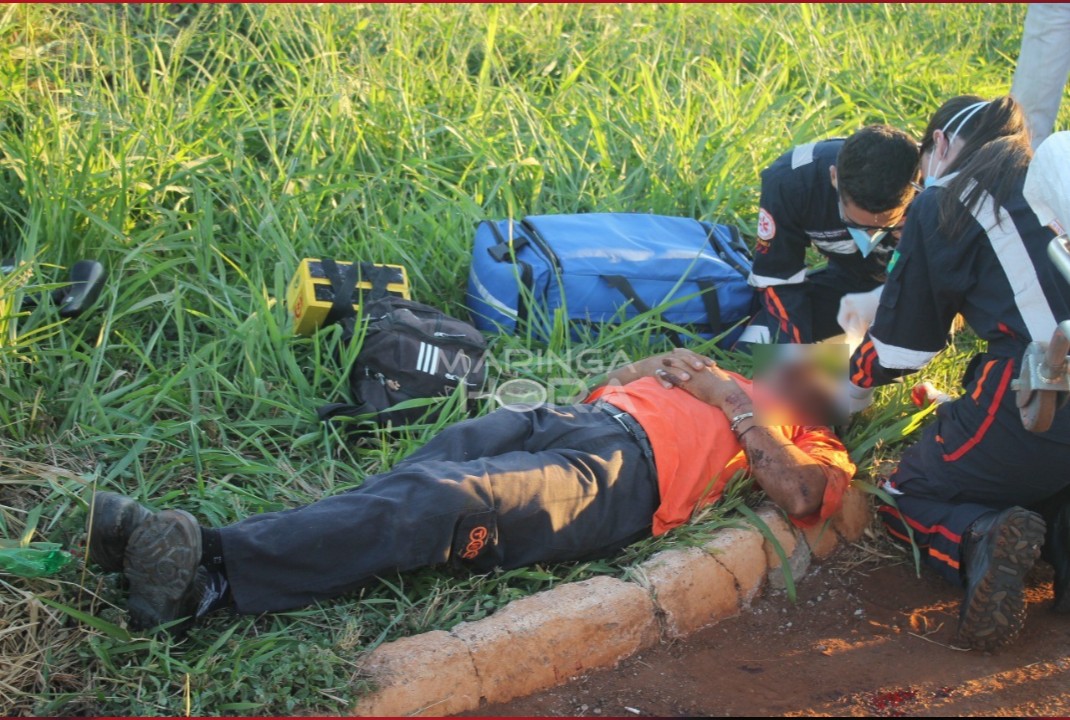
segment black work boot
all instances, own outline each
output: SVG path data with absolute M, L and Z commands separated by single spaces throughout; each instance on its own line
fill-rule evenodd
M 93 561 L 106 572 L 117 572 L 123 570 L 124 556 L 129 538 L 135 529 L 152 514 L 150 510 L 141 505 L 131 498 L 112 492 L 98 492 L 93 495 L 90 514 L 87 520 L 90 524 L 87 529 L 88 535 L 87 562 Z
M 993 512 L 977 520 L 965 534 L 963 559 L 967 586 L 961 608 L 958 635 L 959 642 L 975 649 L 991 651 L 1010 643 L 1018 636 L 1024 623 L 1025 615 L 1024 580 L 1038 557 L 1044 539 L 1045 525 L 1041 515 L 1018 507 L 1013 507 L 997 513 Z
M 202 539 L 200 527 L 192 515 L 181 510 L 165 510 L 149 517 L 138 526 L 131 536 L 125 554 L 124 571 L 130 590 L 128 605 L 130 627 L 135 630 L 147 630 L 181 618 L 189 618 L 189 622 L 171 628 L 171 632 L 178 634 L 187 629 L 197 611 L 204 584 L 197 581 L 202 552 Z
M 1054 568 L 1054 600 L 1053 611 L 1061 613 L 1070 613 L 1070 501 L 1063 501 L 1049 520 L 1048 532 L 1045 543 L 1044 555 Z

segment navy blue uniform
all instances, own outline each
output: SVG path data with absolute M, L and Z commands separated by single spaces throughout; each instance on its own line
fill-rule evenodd
M 845 294 L 871 291 L 884 282 L 888 262 L 896 245 L 896 239 L 889 234 L 864 258 L 841 220 L 838 194 L 831 184 L 830 171 L 845 140 L 833 139 L 797 147 L 782 156 L 761 173 L 761 192 L 757 243 L 750 284 L 759 289 L 762 306 L 741 338 L 741 342 L 805 343 L 818 341 L 840 334 L 842 330 L 836 321 L 840 301 Z M 806 255 L 811 246 L 828 259 L 827 267 L 813 272 L 807 272 Z
M 863 388 L 884 384 L 923 367 L 946 345 L 953 318 L 960 312 L 977 335 L 988 342 L 987 350 L 972 359 L 963 378 L 964 395 L 938 408 L 935 421 L 924 430 L 918 443 L 907 450 L 887 486 L 899 506 L 879 508 L 891 535 L 908 542 L 907 525 L 931 565 L 953 582 L 959 582 L 960 544 L 965 530 L 985 512 L 1016 506 L 1030 507 L 1044 513 L 1052 498 L 1070 485 L 1070 407 L 1059 411 L 1049 432 L 1034 434 L 1023 428 L 1010 382 L 1018 375 L 1021 356 L 1030 340 L 1049 340 L 1058 322 L 1070 318 L 1070 291 L 1045 254 L 1053 233 L 1041 224 L 1018 190 L 1004 208 L 998 208 L 991 196 L 983 195 L 963 233 L 951 239 L 940 232 L 939 206 L 944 187 L 936 186 L 922 193 L 911 207 L 897 252 L 893 257 L 874 324 L 851 360 L 852 383 Z
M 450 562 L 463 569 L 486 572 L 498 566 L 508 569 L 544 562 L 557 562 L 604 557 L 652 533 L 653 516 L 660 502 L 652 452 L 615 418 L 592 406 L 558 407 L 545 406 L 522 412 L 506 409 L 450 426 L 385 473 L 367 478 L 362 486 L 303 507 L 255 515 L 220 530 L 227 577 L 237 611 L 252 614 L 292 609 L 354 590 L 379 575 Z

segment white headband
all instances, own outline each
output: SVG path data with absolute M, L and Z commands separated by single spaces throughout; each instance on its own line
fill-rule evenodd
M 970 119 L 982 109 L 991 103 L 989 101 L 981 101 L 965 107 L 958 112 L 948 121 L 943 130 L 946 134 L 952 125 L 960 116 L 965 115 L 951 135 L 950 144 Z

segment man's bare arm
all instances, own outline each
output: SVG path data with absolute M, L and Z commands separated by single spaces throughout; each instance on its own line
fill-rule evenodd
M 794 517 L 806 517 L 818 511 L 822 505 L 827 479 L 823 467 L 800 449 L 777 428 L 759 425 L 752 416 L 739 421 L 734 429 L 747 458 L 754 479 L 777 505 Z M 722 409 L 730 421 L 754 412 L 753 405 L 749 397 L 731 377 L 715 366 L 705 368 L 696 373 L 690 373 L 670 362 L 664 365 L 658 375 L 662 380 L 685 390 L 706 402 Z
M 790 515 L 797 518 L 807 517 L 819 511 L 822 505 L 827 479 L 823 468 L 789 440 L 777 428 L 754 425 L 739 438 L 755 480 L 772 500 Z

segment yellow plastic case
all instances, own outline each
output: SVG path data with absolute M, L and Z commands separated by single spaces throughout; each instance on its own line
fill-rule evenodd
M 324 323 L 334 298 L 334 291 L 324 272 L 320 259 L 305 258 L 300 263 L 287 289 L 287 305 L 293 318 L 294 333 L 301 335 L 311 335 Z M 411 300 L 409 284 L 406 269 L 399 265 L 360 263 L 361 267 L 372 268 L 388 268 L 395 271 L 394 277 L 389 279 L 386 293 Z M 371 282 L 360 279 L 356 284 L 357 291 L 354 295 L 354 309 L 358 310 L 363 291 L 371 290 Z M 336 261 L 340 272 L 344 273 L 352 263 Z

